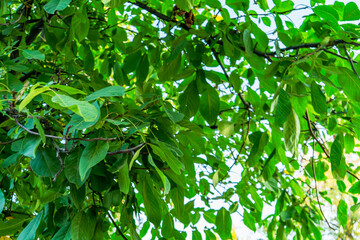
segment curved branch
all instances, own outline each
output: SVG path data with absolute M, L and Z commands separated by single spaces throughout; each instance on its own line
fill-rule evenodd
M 108 152 L 107 155 L 114 155 L 123 153 L 127 153 L 138 150 L 140 148 L 146 144 L 148 143 L 142 143 L 132 148 L 126 149 L 122 149 L 111 152 Z

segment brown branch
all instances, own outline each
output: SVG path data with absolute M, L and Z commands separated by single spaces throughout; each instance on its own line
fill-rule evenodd
M 308 127 L 311 135 L 320 146 L 323 151 L 327 157 L 328 158 L 330 158 L 330 154 L 328 150 L 324 144 L 320 142 L 318 138 L 316 136 L 312 129 L 311 123 L 310 120 L 308 113 L 308 110 L 306 110 L 305 117 L 307 121 Z M 360 178 L 349 170 L 347 168 L 346 172 L 350 175 L 357 179 L 358 180 L 360 180 Z
M 109 138 L 104 138 L 100 137 L 98 138 L 90 138 L 92 139 L 86 138 L 69 138 L 66 140 L 73 140 L 88 141 L 112 141 L 118 139 L 117 137 Z
M 354 66 L 353 61 L 348 52 L 346 47 L 345 43 L 343 43 L 343 47 L 346 55 L 350 63 L 352 69 L 356 76 L 360 79 L 360 78 Z
M 112 214 L 108 211 L 107 213 L 109 217 L 109 218 L 113 224 L 117 231 L 124 240 L 128 240 L 124 234 L 122 232 L 120 228 L 116 223 L 112 216 L 110 215 Z
M 327 53 L 331 54 L 342 59 L 347 60 L 349 59 L 336 53 L 330 51 L 326 49 L 322 50 Z M 354 60 L 353 59 L 353 63 L 356 63 L 357 65 L 358 62 Z
M 7 26 L 15 24 L 20 21 L 23 15 L 23 12 L 21 12 L 19 17 L 17 18 L 19 19 L 17 19 L 12 22 L 6 23 L 0 23 L 0 25 L 5 26 Z
M 313 146 L 313 150 L 312 165 L 312 169 L 314 178 L 315 186 L 316 195 L 318 203 L 319 209 L 323 217 L 329 228 L 333 230 L 334 231 L 336 230 L 331 226 L 324 213 L 322 209 L 319 197 L 319 194 L 317 184 L 316 173 L 314 163 L 314 157 L 315 147 Z M 315 142 L 313 142 L 313 144 L 314 146 Z
M 163 20 L 167 22 L 172 22 L 177 24 L 182 28 L 186 30 L 190 30 L 190 28 L 184 23 L 180 23 L 172 18 L 167 16 L 152 8 L 145 4 L 138 1 L 134 1 L 136 2 L 128 2 L 135 5 L 145 10 Z
M 214 55 L 216 60 L 220 66 L 223 71 L 226 78 L 229 83 L 230 84 L 231 84 L 229 76 L 223 64 L 220 59 L 218 54 L 214 48 L 211 48 L 211 50 Z M 244 99 L 242 95 L 238 92 L 237 94 L 247 109 L 248 109 L 252 108 L 250 104 Z M 210 45 L 209 42 L 208 44 Z
M 64 162 L 61 157 L 60 154 L 60 149 L 57 149 L 56 153 L 56 157 L 58 158 L 61 165 L 61 167 L 57 173 L 55 175 L 53 179 L 53 181 L 54 183 L 61 172 L 62 172 L 65 167 Z
M 24 130 L 30 134 L 40 136 L 40 134 L 36 132 L 30 130 L 20 123 L 17 119 L 16 117 L 15 120 L 18 126 L 19 126 L 24 129 Z M 45 134 L 45 137 L 56 139 L 64 139 L 63 137 L 51 135 Z
M 126 149 L 122 149 L 111 152 L 108 152 L 107 155 L 114 155 L 123 153 L 127 153 L 132 152 L 137 150 L 146 144 L 148 143 L 142 143 L 132 148 Z
M 0 145 L 5 145 L 10 144 L 19 140 L 23 139 L 25 137 L 21 137 L 7 142 L 0 142 Z

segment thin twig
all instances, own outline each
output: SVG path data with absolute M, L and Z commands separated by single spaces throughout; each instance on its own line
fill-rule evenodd
M 330 51 L 326 49 L 323 49 L 324 52 L 331 54 L 342 59 L 347 60 L 349 59 L 336 53 Z M 357 65 L 358 62 L 354 60 L 353 59 L 353 63 L 356 63 Z
M 312 129 L 311 123 L 310 120 L 308 113 L 308 111 L 307 109 L 305 114 L 306 114 L 305 118 L 306 118 L 309 130 L 311 135 L 316 141 L 320 146 L 323 151 L 327 157 L 328 158 L 330 158 L 330 154 L 328 150 L 324 144 L 320 142 L 318 138 L 316 136 Z M 349 170 L 347 168 L 346 172 L 350 175 L 357 179 L 358 180 L 360 180 L 360 178 L 353 173 Z
M 360 79 L 360 78 L 354 66 L 353 61 L 348 52 L 346 47 L 345 43 L 343 43 L 343 47 L 346 55 L 350 63 L 352 69 L 356 76 Z
M 211 50 L 214 55 L 216 60 L 220 66 L 228 82 L 231 84 L 230 81 L 229 75 L 228 75 L 226 70 L 221 60 L 218 55 L 218 54 L 214 48 L 211 48 Z M 251 108 L 251 105 L 244 99 L 242 95 L 238 92 L 237 94 L 242 102 L 248 110 L 249 109 Z
M 25 137 L 21 137 L 7 142 L 0 142 L 0 145 L 5 145 L 10 144 L 19 140 L 23 139 Z
M 57 173 L 55 175 L 53 179 L 53 181 L 54 183 L 61 172 L 62 172 L 65 167 L 64 162 L 61 157 L 60 154 L 60 149 L 57 149 L 56 153 L 56 157 L 58 158 L 61 165 L 61 167 Z
M 15 24 L 21 20 L 23 13 L 22 11 L 20 15 L 18 18 L 18 19 L 15 20 L 15 21 L 7 23 L 0 23 L 0 25 L 5 26 L 7 26 Z
M 40 136 L 40 134 L 36 132 L 30 130 L 20 123 L 17 119 L 16 117 L 15 120 L 18 126 L 19 126 L 24 129 L 24 130 L 30 134 Z M 64 139 L 63 137 L 51 135 L 45 134 L 45 137 L 56 139 Z
M 125 235 L 124 235 L 119 227 L 116 223 L 111 214 L 109 210 L 107 213 L 109 217 L 109 218 L 115 227 L 117 231 L 121 236 L 124 240 L 128 240 Z
M 66 140 L 73 140 L 88 141 L 112 141 L 118 139 L 117 137 L 109 138 L 104 138 L 101 137 L 97 138 L 69 138 Z
M 108 152 L 107 155 L 114 155 L 123 153 L 127 153 L 132 152 L 137 150 L 146 144 L 147 143 L 142 143 L 132 148 L 128 149 L 122 149 L 111 152 Z
M 329 228 L 335 231 L 335 229 L 331 226 L 326 217 L 322 209 L 321 204 L 319 197 L 319 194 L 317 184 L 316 173 L 315 169 L 314 162 L 315 143 L 313 140 L 313 148 L 312 165 L 312 169 L 314 178 L 315 186 L 316 195 L 319 208 L 320 211 L 323 217 Z

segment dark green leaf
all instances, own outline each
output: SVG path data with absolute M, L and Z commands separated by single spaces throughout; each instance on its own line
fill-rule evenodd
M 84 180 L 87 173 L 91 168 L 104 159 L 107 154 L 108 148 L 109 150 L 109 145 L 107 141 L 92 141 L 87 144 L 81 156 L 79 163 L 79 172 L 81 180 Z

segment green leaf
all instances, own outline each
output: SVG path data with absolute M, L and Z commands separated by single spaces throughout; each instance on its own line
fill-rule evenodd
M 97 119 L 99 113 L 94 105 L 91 104 L 86 101 L 80 101 L 68 96 L 64 95 L 57 94 L 52 98 L 52 102 L 57 103 L 63 107 L 67 108 L 77 114 L 83 118 L 85 122 L 91 122 Z
M 171 213 L 167 213 L 164 217 L 164 218 L 162 222 L 162 226 L 161 231 L 162 236 L 168 239 L 172 238 L 174 235 L 174 221 L 170 214 Z
M 124 193 L 124 194 L 128 194 L 129 192 L 130 186 L 131 184 L 129 174 L 129 167 L 127 163 L 127 159 L 125 159 L 121 165 L 118 170 L 118 183 L 120 191 Z
M 192 81 L 188 86 L 184 92 L 179 96 L 180 110 L 182 112 L 187 116 L 190 117 L 194 116 L 197 112 L 199 108 L 200 102 L 199 92 L 195 81 Z
M 345 158 L 343 155 L 343 145 L 344 139 L 343 134 L 338 134 L 333 143 L 331 147 L 330 160 L 332 173 L 335 179 L 342 180 L 346 174 L 346 167 Z
M 139 86 L 143 86 L 144 81 L 146 80 L 149 73 L 149 66 L 148 55 L 146 54 L 144 54 L 141 58 L 140 62 L 136 71 L 136 84 Z
M 167 163 L 172 170 L 177 174 L 180 174 L 184 166 L 183 165 L 174 155 L 164 143 L 160 142 L 157 142 L 158 146 L 157 146 L 153 144 L 149 144 L 156 155 L 160 157 L 161 159 L 162 160 Z
M 150 222 L 151 222 L 157 227 L 159 226 L 162 219 L 162 205 L 161 201 L 158 196 L 154 193 L 154 189 L 153 182 L 146 174 L 146 177 L 142 183 L 143 185 L 142 194 L 147 217 Z
M 276 108 L 275 117 L 275 122 L 278 126 L 282 126 L 288 118 L 288 117 L 292 111 L 291 103 L 289 97 L 288 93 L 287 93 L 282 89 L 280 89 L 279 95 L 278 95 Z
M 81 180 L 79 170 L 79 162 L 81 157 L 81 153 L 83 153 L 79 150 L 77 150 L 68 155 L 65 159 L 65 167 L 64 169 L 65 175 L 69 182 L 75 184 L 78 188 L 82 186 L 90 174 L 90 171 L 88 171 L 83 181 Z
M 314 109 L 317 113 L 322 114 L 327 112 L 327 107 L 326 98 L 320 87 L 317 85 L 315 81 L 314 80 L 311 84 L 311 94 L 312 104 L 314 108 Z
M 71 225 L 71 239 L 74 240 L 83 240 L 92 239 L 93 234 L 95 229 L 96 222 L 96 218 L 88 216 L 91 215 L 82 211 L 78 212 L 72 220 Z
M 353 2 L 348 2 L 350 3 L 347 3 L 344 9 L 343 16 L 343 21 L 352 21 L 359 20 L 360 18 L 360 11 L 357 4 Z
M 235 70 L 231 72 L 229 80 L 231 84 L 236 92 L 239 92 L 241 88 L 242 81 L 237 71 L 238 70 Z
M 80 177 L 82 181 L 84 180 L 87 173 L 90 169 L 105 158 L 107 154 L 107 152 L 109 148 L 109 143 L 106 141 L 94 141 L 87 143 L 87 144 L 81 156 L 79 164 L 79 171 Z
M 349 193 L 356 194 L 360 194 L 360 180 L 358 181 L 354 184 L 353 184 L 349 190 Z
M 250 229 L 255 232 L 256 230 L 255 222 L 256 222 L 254 217 L 245 210 L 244 209 L 243 217 L 243 221 L 246 226 Z
M 184 118 L 184 114 L 176 112 L 174 112 L 165 107 L 164 103 L 162 103 L 162 105 L 166 113 L 170 120 L 174 122 L 175 123 L 179 122 L 180 121 Z
M 287 120 L 284 124 L 284 134 L 285 144 L 286 150 L 292 152 L 290 153 L 295 154 L 297 153 L 300 131 L 301 130 L 299 118 L 296 113 L 294 109 L 292 108 Z
M 12 147 L 13 150 L 18 151 L 18 153 L 31 158 L 35 158 L 36 151 L 41 141 L 41 140 L 40 136 L 39 136 L 28 134 L 24 139 L 18 142 L 15 142 L 13 146 Z M 14 150 L 13 148 L 14 145 Z
M 52 177 L 60 170 L 61 166 L 59 160 L 55 155 L 55 153 L 52 149 L 48 148 L 43 149 L 41 148 L 37 150 L 35 158 L 31 159 L 30 165 L 33 171 L 38 175 L 44 177 Z
M 69 223 L 67 224 L 58 230 L 51 240 L 70 240 L 71 238 L 71 224 Z
M 87 94 L 83 91 L 79 89 L 74 88 L 69 86 L 57 84 L 55 85 L 51 85 L 50 88 L 54 88 L 59 89 L 67 93 L 68 94 L 72 95 L 79 94 L 85 95 Z
M 227 137 L 231 137 L 234 132 L 234 123 L 227 121 L 221 121 L 219 124 L 218 129 L 219 127 L 220 134 L 221 134 Z
M 258 131 L 259 132 L 252 133 L 249 138 L 250 138 L 250 141 L 253 142 L 253 147 L 252 145 L 251 151 L 246 163 L 249 167 L 253 167 L 257 165 L 259 161 L 261 156 L 263 153 L 264 149 L 267 144 L 269 140 L 269 137 L 267 133 Z
M 0 212 L 1 214 L 3 210 L 5 205 L 5 197 L 1 189 L 0 190 Z
M 72 18 L 71 25 L 71 32 L 73 32 L 75 34 L 79 41 L 80 42 L 86 38 L 88 34 L 90 25 L 89 22 L 88 16 L 87 15 L 87 11 L 86 4 L 83 4 L 80 9 L 76 12 Z
M 34 59 L 44 61 L 45 59 L 45 54 L 44 54 L 37 50 L 29 50 L 25 49 L 27 50 L 23 50 L 22 55 L 27 59 Z
M 230 214 L 225 208 L 221 208 L 217 213 L 215 223 L 216 227 L 216 231 L 222 239 L 227 239 L 231 238 L 232 220 Z
M 44 130 L 39 120 L 36 116 L 32 115 L 34 116 L 32 116 L 37 129 L 38 129 L 38 131 L 40 135 L 41 139 L 44 145 L 45 143 L 46 145 L 46 139 Z
M 34 240 L 36 236 L 36 232 L 39 225 L 41 221 L 43 213 L 43 211 L 39 212 L 36 217 L 32 219 L 30 223 L 25 227 L 23 231 L 22 231 L 17 239 L 20 240 Z
M 0 236 L 4 236 L 13 234 L 15 233 L 23 228 L 22 226 L 24 222 L 24 221 L 28 220 L 28 218 L 18 217 L 19 218 L 14 218 L 6 221 L 2 220 L 0 222 Z
M 338 22 L 339 20 L 339 15 L 337 11 L 336 11 L 334 7 L 326 5 L 320 5 L 314 8 L 313 7 L 313 12 L 320 17 L 326 21 L 333 27 L 336 29 L 340 29 Z
M 218 93 L 215 89 L 211 87 L 207 87 L 205 91 L 203 92 L 201 97 L 200 100 L 200 112 L 201 114 L 210 125 L 213 125 L 217 119 L 217 118 L 219 111 L 220 105 L 220 101 Z
M 243 34 L 243 39 L 246 53 L 247 52 L 251 57 L 253 53 L 253 48 L 251 36 L 251 33 L 249 29 L 245 29 L 244 33 Z
M 152 156 L 150 153 L 148 156 L 148 160 L 151 165 L 156 169 L 156 171 L 159 175 L 163 183 L 164 189 L 164 193 L 167 194 L 169 193 L 171 187 L 171 183 L 170 182 L 163 172 L 158 168 L 153 160 Z
M 48 13 L 50 14 L 54 14 L 55 11 L 61 11 L 63 10 L 70 4 L 71 0 L 51 0 L 44 6 L 44 10 Z
M 36 88 L 38 87 L 38 85 L 34 85 L 30 90 L 29 94 L 23 99 L 19 106 L 19 111 L 22 111 L 31 101 L 34 98 L 38 95 L 44 92 L 49 90 L 49 87 L 45 86 L 47 87 Z
M 339 72 L 340 70 L 342 74 L 338 74 L 338 81 L 344 92 L 351 100 L 354 100 L 358 102 L 360 101 L 360 82 L 358 77 L 350 70 L 344 67 L 339 67 Z
M 91 101 L 96 99 L 100 97 L 120 97 L 125 95 L 125 88 L 120 86 L 110 86 L 96 91 L 85 98 L 87 101 Z
M 347 226 L 348 214 L 348 206 L 346 202 L 342 199 L 341 199 L 337 207 L 337 218 L 339 222 L 339 223 L 345 230 L 346 224 Z
M 192 9 L 194 4 L 194 0 L 175 0 L 175 4 L 181 9 L 187 11 L 187 12 Z

